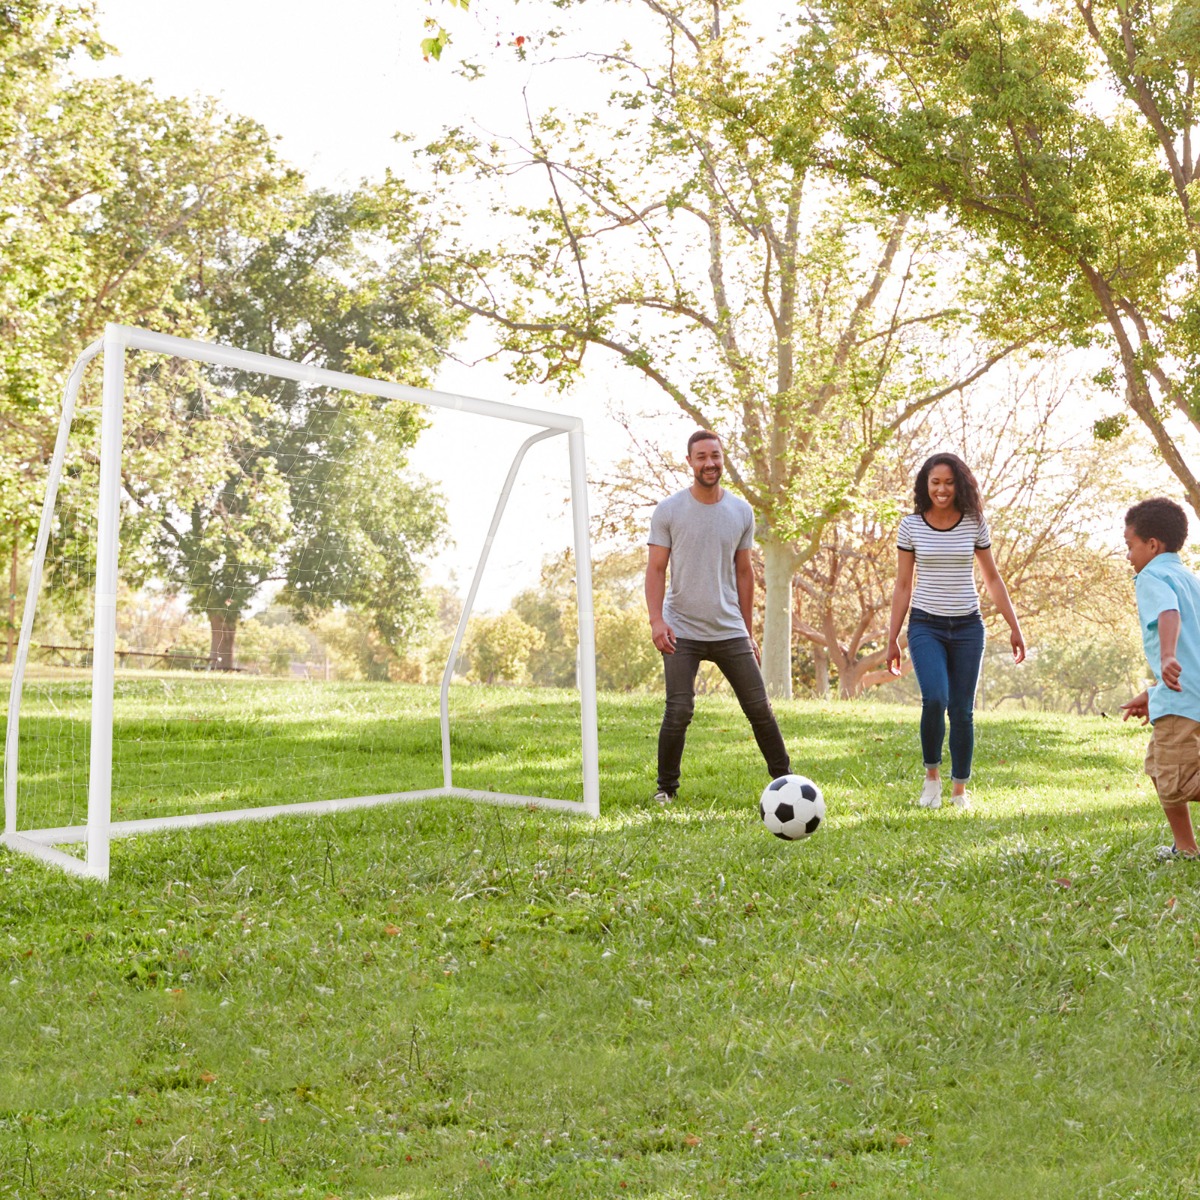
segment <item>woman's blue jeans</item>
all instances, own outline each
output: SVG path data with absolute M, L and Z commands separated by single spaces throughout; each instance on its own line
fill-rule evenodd
M 979 612 L 961 616 L 938 616 L 913 607 L 910 612 L 908 628 L 908 646 L 922 697 L 920 732 L 924 765 L 927 769 L 940 766 L 948 712 L 950 725 L 949 738 L 952 780 L 965 782 L 970 779 L 974 744 L 973 706 L 985 642 L 985 629 Z

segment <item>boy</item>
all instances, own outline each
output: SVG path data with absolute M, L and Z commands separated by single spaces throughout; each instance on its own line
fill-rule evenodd
M 1159 683 L 1122 706 L 1125 721 L 1134 716 L 1154 725 L 1145 760 L 1145 772 L 1152 777 L 1175 842 L 1157 849 L 1159 859 L 1200 856 L 1187 804 L 1200 799 L 1200 581 L 1183 566 L 1178 554 L 1187 537 L 1187 517 L 1180 505 L 1166 498 L 1151 498 L 1134 505 L 1127 511 L 1125 534 L 1129 560 L 1135 570 L 1138 613 L 1147 660 Z

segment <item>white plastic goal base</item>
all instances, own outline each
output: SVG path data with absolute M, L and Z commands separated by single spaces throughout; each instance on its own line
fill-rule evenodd
M 454 798 L 500 806 L 546 809 L 591 816 L 584 802 L 453 787 L 429 789 L 230 810 L 110 822 L 109 837 L 113 839 L 177 830 L 187 830 L 236 822 L 265 820 L 289 816 L 315 816 L 394 804 L 444 798 Z M 15 851 L 29 855 L 83 877 L 93 876 L 86 860 L 58 850 L 58 846 L 87 843 L 88 825 L 75 825 L 2 834 L 0 843 Z
M 37 540 L 10 691 L 4 774 L 4 829 L 0 844 L 76 875 L 105 880 L 109 877 L 111 838 L 290 815 L 315 815 L 388 804 L 447 797 L 500 805 L 533 807 L 594 816 L 599 814 L 598 734 L 591 568 L 583 426 L 578 417 L 370 379 L 227 347 L 110 323 L 103 336 L 79 357 L 68 380 Z M 126 350 L 133 349 L 339 390 L 461 411 L 535 427 L 517 451 L 498 499 L 442 676 L 440 711 L 443 787 L 439 788 L 113 822 L 112 789 L 116 613 L 122 484 L 121 472 Z M 565 433 L 568 447 L 578 623 L 578 672 L 583 800 L 577 801 L 454 787 L 448 698 L 450 682 L 489 553 L 520 465 L 533 444 Z M 87 822 L 52 828 L 22 828 L 18 799 L 21 697 L 37 601 L 76 400 L 87 363 L 103 355 L 103 372 L 96 564 Z M 77 857 L 56 847 L 84 843 L 86 857 Z

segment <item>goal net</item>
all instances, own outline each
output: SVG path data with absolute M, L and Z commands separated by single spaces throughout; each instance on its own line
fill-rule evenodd
M 228 347 L 112 324 L 78 360 L 68 380 L 11 676 L 4 768 L 4 845 L 81 875 L 107 879 L 112 838 L 163 830 L 446 796 L 599 815 L 594 649 L 583 427 L 576 417 L 368 379 Z M 504 666 L 505 629 L 493 618 L 489 645 L 478 612 L 503 551 L 529 569 L 563 546 L 537 537 L 543 526 L 567 532 L 574 580 L 574 688 L 541 700 L 462 684 L 514 680 Z M 443 480 L 469 470 L 471 509 L 491 517 L 470 535 L 482 544 L 450 576 L 439 556 L 457 542 L 437 483 L 407 470 L 406 459 L 426 414 L 457 425 L 439 460 Z M 545 472 L 554 446 L 570 499 L 563 518 L 504 520 L 509 500 Z M 539 745 L 539 730 L 574 710 L 580 732 L 573 753 Z

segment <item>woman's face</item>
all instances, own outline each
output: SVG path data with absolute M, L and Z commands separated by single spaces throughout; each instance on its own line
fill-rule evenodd
M 955 477 L 952 468 L 945 464 L 937 464 L 931 469 L 927 481 L 927 489 L 933 508 L 943 511 L 949 511 L 955 507 Z

